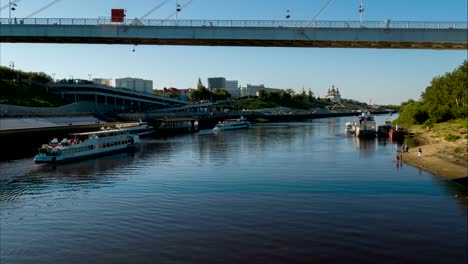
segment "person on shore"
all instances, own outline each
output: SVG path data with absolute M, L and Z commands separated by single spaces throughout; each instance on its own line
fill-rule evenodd
M 418 157 L 421 157 L 422 151 L 421 147 L 418 147 Z
M 405 152 L 408 152 L 409 150 L 409 149 L 408 145 L 405 145 Z

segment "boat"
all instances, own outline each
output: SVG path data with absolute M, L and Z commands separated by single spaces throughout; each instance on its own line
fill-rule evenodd
M 106 154 L 132 148 L 139 144 L 140 140 L 138 135 L 130 133 L 130 131 L 126 129 L 112 129 L 109 128 L 96 131 L 70 134 L 71 139 L 64 138 L 60 143 L 56 137 L 47 144 L 43 144 L 41 148 L 39 148 L 38 153 L 34 158 L 34 163 L 51 163 L 51 164 L 68 162 L 68 161 Z
M 386 121 L 385 119 L 384 125 L 378 126 L 377 133 L 378 136 L 381 137 L 387 137 L 389 136 L 389 132 L 392 127 L 392 123 L 388 118 Z
M 361 137 L 375 137 L 376 135 L 376 123 L 374 118 L 369 111 L 364 111 L 358 118 L 356 128 L 356 136 Z
M 213 129 L 213 131 L 231 130 L 236 129 L 248 128 L 250 126 L 250 122 L 245 118 L 241 116 L 240 118 L 236 119 L 227 119 L 224 121 L 217 124 Z
M 345 134 L 355 134 L 356 130 L 356 121 L 350 121 L 345 123 Z
M 154 127 L 149 125 L 147 122 L 142 122 L 141 120 L 138 122 L 119 123 L 115 125 L 115 128 L 120 129 L 124 129 L 128 130 L 131 134 L 136 134 L 140 136 L 150 135 L 151 134 L 155 132 Z

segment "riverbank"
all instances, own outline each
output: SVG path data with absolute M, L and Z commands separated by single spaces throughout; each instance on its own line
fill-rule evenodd
M 414 139 L 409 139 L 409 145 L 413 145 L 409 152 L 404 154 L 403 158 L 403 162 L 436 175 L 442 176 L 448 180 L 454 180 L 468 177 L 467 166 L 467 135 L 466 120 L 460 120 L 437 124 L 429 129 L 425 129 L 421 126 L 413 126 L 408 129 L 414 134 Z M 422 151 L 421 157 L 418 157 L 418 145 Z

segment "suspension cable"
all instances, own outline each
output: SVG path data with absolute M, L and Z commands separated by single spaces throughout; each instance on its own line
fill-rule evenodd
M 328 0 L 315 16 L 310 20 L 308 24 L 312 24 L 314 22 L 319 18 L 321 14 L 323 14 L 330 5 L 334 0 Z
M 39 9 L 27 16 L 24 18 L 30 18 L 35 15 L 43 11 L 48 8 L 62 0 L 55 0 L 51 2 L 43 7 Z
M 144 19 L 148 16 L 154 12 L 158 9 L 165 5 L 166 3 L 170 1 L 171 0 L 165 0 L 161 2 L 161 3 L 150 10 L 138 19 Z
M 19 2 L 20 1 L 22 0 L 14 0 L 12 1 L 10 2 L 12 3 L 8 3 L 1 7 L 0 10 L 1 11 L 7 8 L 11 5 L 13 5 Z

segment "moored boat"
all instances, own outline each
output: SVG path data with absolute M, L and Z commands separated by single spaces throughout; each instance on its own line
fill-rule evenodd
M 376 123 L 374 118 L 370 113 L 369 111 L 364 111 L 358 118 L 356 129 L 356 136 L 361 137 L 375 137 L 376 135 Z
M 250 126 L 250 122 L 245 118 L 241 116 L 240 118 L 236 119 L 228 119 L 224 121 L 217 124 L 213 129 L 214 131 L 229 130 L 238 129 L 247 128 Z
M 377 133 L 378 136 L 381 137 L 387 137 L 389 136 L 389 132 L 392 127 L 392 125 L 391 121 L 387 119 L 386 121 L 385 119 L 384 125 L 378 126 Z
M 155 132 L 154 127 L 149 125 L 147 122 L 143 122 L 140 120 L 139 122 L 119 123 L 114 126 L 118 129 L 124 129 L 128 130 L 131 134 L 136 134 L 140 136 L 150 135 L 151 134 Z
M 350 121 L 345 123 L 345 134 L 355 134 L 356 130 L 356 122 L 354 121 Z
M 102 130 L 89 132 L 71 134 L 71 139 L 65 138 L 60 142 L 55 138 L 48 143 L 50 144 L 43 144 L 38 153 L 34 158 L 34 163 L 61 163 L 73 160 L 120 151 L 126 149 L 134 147 L 139 144 L 139 136 L 135 134 L 131 134 L 129 130 L 123 129 L 100 129 Z

